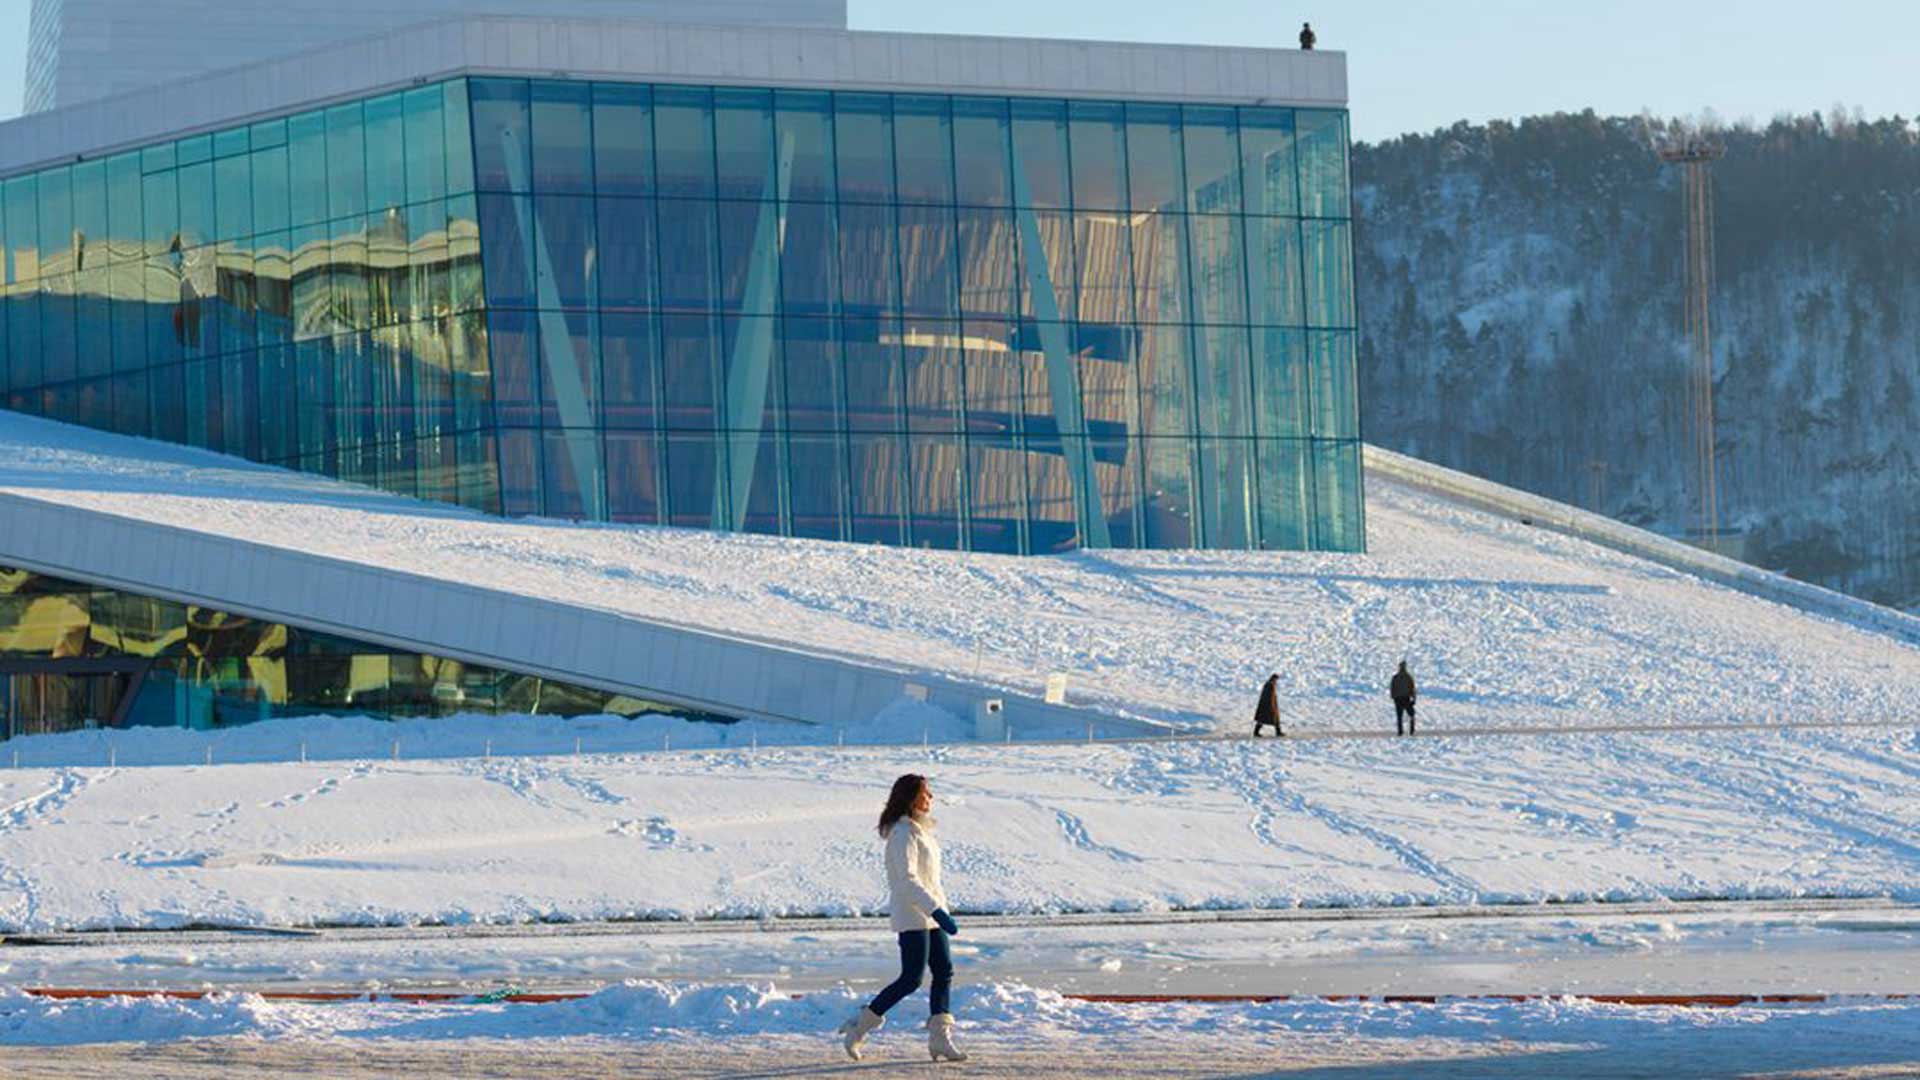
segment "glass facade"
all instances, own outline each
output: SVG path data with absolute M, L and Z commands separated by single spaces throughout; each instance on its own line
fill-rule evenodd
M 96 727 L 167 726 L 218 728 L 279 716 L 333 714 L 408 717 L 462 714 L 622 715 L 659 714 L 709 721 L 728 719 L 442 658 L 413 654 L 189 605 L 151 599 L 0 567 L 0 738 Z
M 1363 543 L 1346 115 L 1337 111 L 474 78 L 411 90 L 9 179 L 0 188 L 6 271 L 4 386 L 8 408 L 197 445 L 495 512 L 1014 553 L 1115 546 L 1361 550 Z

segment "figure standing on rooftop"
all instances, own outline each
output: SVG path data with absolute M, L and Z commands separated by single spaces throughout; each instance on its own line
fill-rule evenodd
M 1300 48 L 1304 51 L 1312 51 L 1315 47 L 1317 38 L 1310 24 L 1304 22 L 1299 37 Z
M 1390 682 L 1390 693 L 1395 706 L 1397 735 L 1415 734 L 1415 704 L 1417 693 L 1416 684 L 1404 659 Z
M 1284 737 L 1279 717 L 1277 691 L 1278 673 L 1273 673 L 1263 686 L 1256 709 L 1254 735 L 1257 739 L 1265 727 L 1272 726 L 1276 737 Z

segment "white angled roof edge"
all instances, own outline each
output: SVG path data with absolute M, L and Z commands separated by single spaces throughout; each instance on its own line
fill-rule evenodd
M 1347 104 L 1346 57 L 1342 52 L 883 32 L 809 28 L 674 24 L 640 20 L 473 16 L 442 20 L 27 116 L 0 124 L 0 174 L 10 174 L 421 83 L 469 73 L 598 78 L 702 84 L 1340 108 Z
M 1000 698 L 1015 721 L 1089 722 L 1108 732 L 1163 733 L 1172 725 L 1044 702 L 1037 696 L 848 656 L 724 634 L 586 605 L 575 605 L 118 514 L 20 490 L 0 490 L 0 566 L 285 624 L 417 654 L 436 656 L 724 716 L 834 727 L 868 719 L 899 698 L 910 683 L 931 689 L 930 702 L 965 717 L 977 700 Z

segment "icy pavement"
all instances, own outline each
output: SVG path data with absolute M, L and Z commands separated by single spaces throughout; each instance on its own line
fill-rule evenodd
M 1204 1076 L 1732 1076 L 1807 1070 L 1920 1068 L 1920 1003 L 1864 1001 L 1820 1005 L 1708 1009 L 1609 1006 L 1575 999 L 1524 1002 L 1180 1004 L 1122 1005 L 1087 1003 L 1015 984 L 959 987 L 954 1004 L 962 1041 L 977 1055 L 965 1075 L 1006 1075 L 996 1057 L 1023 1075 Z M 621 1043 L 632 1047 L 623 1075 L 836 1075 L 925 1066 L 920 1002 L 905 1003 L 870 1045 L 868 1061 L 851 1067 L 827 1033 L 865 999 L 848 989 L 794 996 L 763 984 L 699 986 L 635 981 L 580 1000 L 548 1005 L 291 1004 L 238 995 L 201 1001 L 48 1001 L 0 992 L 0 1046 L 60 1047 L 195 1040 L 193 1055 L 226 1066 L 281 1062 L 318 1043 L 338 1057 L 326 1074 L 354 1076 L 363 1049 L 417 1063 L 435 1045 L 520 1064 L 517 1075 L 592 1075 L 566 1058 L 576 1052 L 589 1064 Z M 78 1064 L 112 1058 L 101 1053 L 41 1052 L 29 1055 L 0 1054 L 0 1066 Z M 150 1045 L 139 1060 L 153 1069 Z
M 1920 648 L 1753 598 L 1646 562 L 1371 478 L 1368 485 L 1369 553 L 1091 552 L 1042 559 L 977 556 L 662 529 L 493 519 L 205 453 L 0 413 L 0 491 L 573 603 L 897 667 L 904 672 L 936 671 L 1037 694 L 1050 671 L 1070 675 L 1069 699 L 1119 713 L 1204 725 L 1249 723 L 1255 690 L 1269 672 L 1281 673 L 1283 710 L 1296 728 L 1383 726 L 1384 683 L 1400 658 L 1409 659 L 1422 684 L 1424 722 L 1444 727 L 1736 720 L 1883 720 L 1909 714 L 1920 695 Z
M 1630 995 L 1920 995 L 1920 906 L 1764 903 L 1653 905 L 1619 914 L 1605 905 L 1540 907 L 1493 916 L 1374 910 L 1318 919 L 1305 912 L 1221 922 L 1185 919 L 971 918 L 953 947 L 961 983 L 1013 983 L 1070 994 L 1362 996 L 1547 994 Z M 881 920 L 798 920 L 765 926 L 620 924 L 518 928 L 428 928 L 265 935 L 233 933 L 93 934 L 0 948 L 0 981 L 16 986 L 130 990 L 228 990 L 270 992 L 584 992 L 635 979 L 675 982 L 768 982 L 802 993 L 851 985 L 871 992 L 891 977 L 891 935 Z
M 904 771 L 929 773 L 936 793 L 949 894 L 960 913 L 1141 911 L 1690 898 L 1881 897 L 1920 901 L 1920 732 L 1814 729 L 1772 732 L 1503 735 L 1401 741 L 1203 741 L 1087 746 L 775 749 L 540 758 L 0 770 L 0 930 L 123 927 L 347 925 L 854 914 L 881 910 L 883 878 L 873 824 L 883 792 Z

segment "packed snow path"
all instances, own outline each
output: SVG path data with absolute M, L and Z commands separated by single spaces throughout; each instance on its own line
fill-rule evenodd
M 518 759 L 0 770 L 0 928 L 15 931 L 65 928 L 408 923 L 846 914 L 881 910 L 883 873 L 872 825 L 887 785 L 903 771 L 929 773 L 937 799 L 949 894 L 959 912 L 1117 911 L 1724 897 L 1876 896 L 1920 900 L 1920 732 L 1851 730 L 1496 736 L 1436 740 L 1202 741 L 1091 746 L 775 749 Z
M 1299 1002 L 1246 1005 L 1109 1005 L 1078 1002 L 1016 985 L 961 987 L 954 997 L 962 1041 L 976 1057 L 960 1068 L 927 1066 L 919 1008 L 903 1005 L 869 1043 L 865 1062 L 849 1063 L 828 1033 L 864 999 L 846 989 L 794 998 L 767 986 L 631 983 L 583 1000 L 550 1005 L 298 1005 L 238 996 L 192 1002 L 118 1000 L 64 1003 L 0 994 L 0 1066 L 10 1076 L 216 1076 L 243 1069 L 254 1075 L 608 1077 L 832 1076 L 1111 1077 L 1290 1076 L 1344 1078 L 1750 1076 L 1911 1076 L 1920 1065 L 1920 1004 L 1870 1001 L 1723 1010 L 1609 1006 L 1575 999 L 1518 1003 L 1446 1002 L 1429 1005 Z
M 975 556 L 652 528 L 493 519 L 197 451 L 0 413 L 0 491 L 512 592 L 637 615 L 898 668 L 905 677 L 930 671 L 1037 694 L 1050 671 L 1070 675 L 1069 698 L 1118 713 L 1204 726 L 1249 724 L 1256 689 L 1270 671 L 1282 675 L 1282 711 L 1295 727 L 1357 728 L 1384 722 L 1385 684 L 1397 661 L 1408 658 L 1422 684 L 1423 721 L 1441 727 L 1789 719 L 1885 721 L 1911 715 L 1920 695 L 1920 648 L 1734 592 L 1592 544 L 1517 524 L 1370 476 L 1367 555 L 1206 552 L 1087 552 L 1045 559 Z

